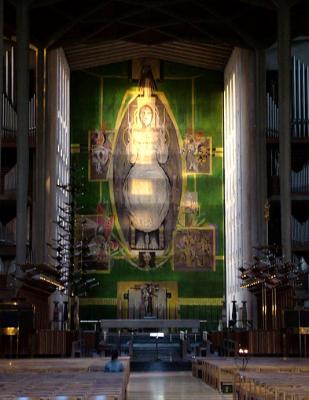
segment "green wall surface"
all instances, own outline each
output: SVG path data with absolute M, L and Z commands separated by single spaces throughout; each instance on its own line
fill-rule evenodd
M 190 129 L 195 132 L 202 131 L 205 137 L 211 137 L 212 145 L 212 174 L 183 174 L 183 189 L 198 192 L 199 212 L 197 223 L 200 227 L 208 225 L 215 227 L 216 245 L 216 267 L 214 271 L 207 270 L 197 271 L 177 271 L 173 269 L 172 254 L 159 268 L 145 271 L 135 267 L 129 258 L 118 253 L 110 258 L 110 269 L 106 271 L 91 271 L 90 274 L 95 276 L 101 284 L 87 293 L 87 301 L 81 300 L 81 319 L 117 318 L 117 305 L 99 305 L 97 299 L 117 299 L 117 281 L 137 281 L 146 282 L 173 281 L 178 283 L 178 297 L 182 299 L 203 299 L 222 298 L 224 293 L 224 227 L 223 148 L 223 73 L 161 61 L 162 79 L 156 82 L 158 90 L 164 93 L 177 124 L 182 141 Z M 138 83 L 130 79 L 131 63 L 126 62 L 71 73 L 71 143 L 80 146 L 80 151 L 72 155 L 72 161 L 86 172 L 80 177 L 84 184 L 86 194 L 78 199 L 79 205 L 84 205 L 83 214 L 94 215 L 99 201 L 104 203 L 108 212 L 112 212 L 109 181 L 88 181 L 88 131 L 98 130 L 103 124 L 107 130 L 114 131 L 119 110 L 127 91 L 136 91 Z M 206 318 L 214 320 L 220 318 L 221 306 L 208 304 L 206 299 L 204 304 L 194 306 L 182 304 L 179 315 L 183 318 Z M 113 238 L 117 239 L 120 235 L 115 225 L 113 231 Z M 91 306 L 91 299 L 95 300 Z

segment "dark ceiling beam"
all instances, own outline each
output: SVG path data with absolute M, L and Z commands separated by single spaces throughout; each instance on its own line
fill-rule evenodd
M 95 6 L 91 5 L 89 9 L 81 14 L 65 25 L 59 30 L 52 35 L 47 41 L 46 45 L 44 46 L 47 48 L 53 45 L 58 41 L 67 33 L 74 28 L 77 24 L 83 20 L 96 12 L 102 8 L 113 2 L 112 0 L 108 0 L 103 2 L 99 0 L 97 5 Z
M 168 38 L 174 41 L 180 41 L 180 35 L 176 33 L 171 32 L 167 30 L 163 30 L 156 27 L 155 30 L 152 26 L 148 26 L 144 28 L 138 28 L 134 32 L 126 33 L 122 34 L 124 35 L 119 35 L 109 40 L 120 40 L 124 41 L 133 38 L 132 42 L 136 36 L 141 35 L 147 32 L 156 32 L 167 37 Z M 187 35 L 187 37 L 182 37 L 183 40 L 196 42 L 207 43 L 213 45 L 240 46 L 240 47 L 244 44 L 239 39 L 239 42 L 235 42 L 235 40 L 230 40 L 228 36 L 221 36 L 215 40 L 211 40 L 207 37 L 203 37 L 201 36 L 192 38 L 192 35 L 190 36 Z M 97 39 L 87 41 L 87 43 L 80 41 L 81 44 L 86 44 L 90 45 L 97 44 L 102 42 L 102 37 L 98 37 Z M 70 46 L 69 42 L 66 46 Z M 139 26 L 141 25 L 135 24 Z
M 129 39 L 139 35 L 144 34 L 151 31 L 159 33 L 168 37 L 174 40 L 175 39 L 179 40 L 179 35 L 174 35 L 164 31 L 160 31 L 159 28 L 154 28 L 150 26 L 143 27 L 140 25 L 136 24 L 136 30 L 132 32 L 122 34 L 122 35 L 117 36 L 117 38 L 113 40 L 121 41 L 125 41 Z M 101 37 L 97 40 L 87 41 L 88 44 L 92 44 L 102 42 L 102 41 Z M 83 41 L 79 43 L 84 43 Z M 133 23 L 132 26 L 133 28 Z
M 120 40 L 120 41 L 124 41 L 137 35 L 138 35 L 151 31 L 151 28 L 148 27 L 143 29 L 137 28 L 137 30 L 136 31 L 124 34 L 117 37 L 117 41 Z
M 295 5 L 301 1 L 299 0 L 272 0 L 273 5 L 277 8 L 284 5 L 284 6 L 288 6 L 290 8 L 294 6 Z
M 179 35 L 175 34 L 172 33 L 163 29 L 148 27 L 150 28 L 146 28 L 135 33 L 135 35 L 125 35 L 127 36 L 119 39 L 122 40 L 128 39 L 129 36 L 133 37 L 147 32 L 155 32 L 160 34 L 161 35 L 165 36 L 170 39 L 175 40 L 179 40 Z
M 161 11 L 162 7 L 166 7 L 168 3 L 169 7 L 170 6 L 172 5 L 174 6 L 183 3 L 187 3 L 188 0 L 169 0 L 167 4 L 166 0 L 157 1 L 150 4 L 144 1 L 132 0 L 122 1 L 124 0 L 115 0 L 120 3 L 126 2 L 124 3 L 129 4 L 136 6 L 145 8 L 151 7 L 160 11 Z
M 198 17 L 194 17 L 196 18 L 191 18 L 191 21 L 196 24 L 209 23 L 213 23 L 218 22 L 217 19 L 216 19 L 212 17 L 208 18 Z M 98 17 L 97 18 L 93 17 L 86 20 L 82 21 L 83 24 L 88 24 L 93 23 L 97 24 L 98 23 L 107 23 L 110 19 L 103 20 L 102 18 Z M 224 21 L 226 19 L 225 17 Z
M 275 8 L 275 7 L 270 0 L 240 0 L 240 2 L 249 4 L 250 5 L 257 7 L 271 9 L 269 10 L 274 10 Z
M 264 44 L 260 41 L 255 38 L 254 38 L 248 33 L 244 31 L 244 29 L 239 28 L 238 24 L 230 20 L 226 19 L 223 23 L 224 24 L 232 30 L 249 46 L 255 49 L 262 48 L 264 47 Z M 205 4 L 208 4 L 197 0 L 193 0 L 193 3 L 197 5 L 210 14 L 219 19 L 221 19 L 222 15 L 216 10 L 214 10 L 211 6 L 207 5 Z
M 166 10 L 162 10 L 162 6 L 170 5 L 176 5 L 182 3 L 188 3 L 188 0 L 179 0 L 169 1 L 166 4 L 166 0 L 161 2 L 152 3 L 150 4 L 146 2 L 141 3 L 137 0 L 117 0 L 117 1 L 134 6 L 141 6 L 146 9 L 148 8 L 155 9 L 159 12 L 163 13 Z M 206 17 L 202 15 L 199 15 L 198 18 L 194 18 L 190 17 L 190 21 L 198 23 L 207 23 L 218 22 L 218 18 Z M 219 20 L 219 22 L 225 22 L 227 19 L 232 20 L 239 17 L 243 16 L 243 11 L 240 12 L 238 11 L 227 17 L 226 16 L 222 16 L 222 20 Z M 172 16 L 176 18 L 178 14 L 173 14 L 169 13 L 172 14 L 168 16 Z
M 105 30 L 113 25 L 113 24 L 121 22 L 127 19 L 143 13 L 143 9 L 147 9 L 147 2 L 129 1 L 131 0 L 125 1 L 120 0 L 119 3 L 123 3 L 129 4 L 133 6 L 137 6 L 139 8 L 131 13 L 113 18 L 109 22 L 93 32 L 88 35 L 84 38 L 83 37 L 82 43 L 86 43 L 97 36 Z M 161 11 L 161 8 L 166 5 L 166 1 L 165 0 L 161 1 L 155 2 L 152 8 L 157 9 Z M 188 0 L 174 0 L 169 2 L 169 5 L 176 5 L 180 3 L 186 2 Z M 130 37 L 134 36 L 139 33 L 137 32 L 127 34 L 125 37 L 126 39 Z M 143 33 L 144 31 L 140 32 Z
M 21 1 L 24 1 L 26 5 L 27 5 L 29 6 L 32 0 L 10 0 L 8 1 L 16 7 Z
M 57 3 L 64 2 L 64 0 L 31 0 L 31 8 L 41 8 L 56 4 Z
M 143 26 L 137 24 L 136 28 L 137 28 L 135 31 L 127 33 L 120 35 L 115 39 L 113 40 L 121 41 L 125 41 L 131 38 L 144 34 L 148 32 L 156 32 L 169 38 L 175 40 L 175 39 L 179 40 L 179 35 L 174 34 L 161 30 L 158 28 L 154 28 L 150 26 L 142 27 Z M 99 40 L 93 40 L 86 43 L 91 44 L 102 42 L 101 38 L 97 39 Z M 84 42 L 79 42 L 82 43 Z
M 299 2 L 300 4 L 300 0 L 290 0 L 290 7 L 292 7 L 298 4 Z
M 207 37 L 199 35 L 193 35 L 192 33 L 188 33 L 184 32 L 183 34 L 175 33 L 163 28 L 155 28 L 157 29 L 153 29 L 153 31 L 159 33 L 157 34 L 163 35 L 167 37 L 173 41 L 180 41 L 178 40 L 190 41 L 196 43 L 206 43 L 212 45 L 216 45 L 221 44 L 228 45 L 228 44 L 225 40 L 225 38 L 221 40 L 217 39 L 219 38 L 214 39 L 210 39 L 207 35 Z M 160 43 L 163 44 L 165 43 Z
M 146 29 L 150 29 L 155 30 L 157 29 L 164 28 L 172 26 L 179 25 L 179 23 L 178 21 L 174 21 L 162 23 L 153 24 L 153 25 L 137 23 L 133 22 L 125 21 L 122 22 L 123 25 L 132 26 L 137 28 Z
M 173 41 L 179 41 L 180 39 L 180 35 L 161 28 L 147 27 L 147 28 L 140 30 L 136 31 L 136 32 L 124 35 L 120 37 L 117 37 L 117 40 L 126 40 L 129 38 L 148 32 L 155 32 L 163 36 L 165 36 Z M 182 40 L 189 41 L 196 43 L 200 42 L 205 44 L 207 41 L 207 43 L 212 45 L 217 44 L 212 40 L 210 40 L 207 38 L 199 36 L 199 38 L 195 37 L 196 38 L 192 38 L 192 36 L 188 37 L 182 37 Z M 224 40 L 225 42 L 225 38 L 220 41 L 221 45 Z M 218 40 L 215 41 L 218 42 Z
M 179 21 L 185 24 L 190 26 L 195 29 L 199 32 L 206 36 L 210 39 L 216 42 L 216 38 L 208 31 L 193 23 L 191 19 L 186 17 L 183 17 L 176 13 L 173 13 L 168 11 L 162 7 L 159 8 L 157 3 L 151 3 L 145 2 L 141 5 L 146 9 L 152 10 L 156 9 L 162 14 L 166 15 Z M 134 0 L 119 0 L 122 2 L 128 4 L 135 5 L 135 6 L 140 4 L 138 1 Z
M 164 35 L 174 40 L 179 40 L 180 35 L 175 33 L 175 34 L 171 32 L 165 30 L 159 29 L 154 29 L 154 31 L 162 35 Z M 200 37 L 199 40 L 202 41 L 207 41 L 208 43 L 210 42 L 209 38 L 204 38 Z M 188 38 L 183 38 L 184 40 L 188 40 Z M 211 39 L 211 43 L 213 43 L 213 41 L 215 40 Z M 196 41 L 197 41 L 196 37 L 195 40 Z
M 101 33 L 105 30 L 113 25 L 113 24 L 121 22 L 128 18 L 129 18 L 133 17 L 142 13 L 142 10 L 141 9 L 135 10 L 128 14 L 116 17 L 109 20 L 110 21 L 98 29 L 94 31 L 82 39 L 84 40 L 80 41 L 83 43 L 89 42 L 88 41 Z
M 64 10 L 60 7 L 55 6 L 57 5 L 52 5 L 48 8 L 53 12 L 55 12 L 56 16 L 62 17 L 66 18 L 67 21 L 73 21 L 76 17 L 74 15 L 70 14 L 67 13 L 69 12 L 62 11 Z M 82 20 L 81 22 L 83 22 Z

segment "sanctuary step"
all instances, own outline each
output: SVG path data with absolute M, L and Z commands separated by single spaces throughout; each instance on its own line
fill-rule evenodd
M 155 338 L 151 337 L 149 333 L 139 333 L 125 334 L 123 333 L 119 334 L 111 333 L 107 333 L 105 342 L 109 344 L 117 346 L 118 344 L 124 345 L 131 341 L 135 344 L 140 343 L 140 344 L 145 343 L 149 343 L 150 341 L 154 342 Z M 177 334 L 167 334 L 163 337 L 158 338 L 160 344 L 167 343 L 180 344 L 180 337 L 179 333 Z M 191 345 L 193 345 L 196 343 L 200 343 L 201 339 L 199 334 L 188 334 L 187 336 Z
M 153 344 L 141 344 L 133 348 L 133 355 L 132 360 L 139 361 L 146 361 L 151 362 L 159 358 L 160 360 L 169 361 L 181 361 L 182 359 L 178 345 L 176 348 L 171 345 L 169 346 L 161 346 L 156 349 Z
M 168 371 L 190 371 L 192 367 L 192 364 L 190 360 L 182 361 L 184 360 L 171 361 L 163 360 L 161 359 L 157 361 L 143 361 L 131 360 L 130 367 L 131 371 L 138 372 L 146 372 L 159 371 L 163 372 Z
M 163 337 L 151 337 L 149 333 L 135 333 L 133 334 L 107 334 L 105 343 L 101 347 L 105 352 L 109 352 L 114 348 L 118 349 L 120 353 L 129 355 L 133 360 L 147 362 L 152 362 L 159 358 L 164 361 L 179 361 L 187 359 L 196 354 L 197 350 L 201 343 L 199 335 L 192 334 L 188 334 L 188 343 L 184 343 L 180 338 L 180 334 L 168 334 Z

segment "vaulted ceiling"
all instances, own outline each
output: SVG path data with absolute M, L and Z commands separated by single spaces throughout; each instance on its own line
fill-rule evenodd
M 309 26 L 308 22 L 309 0 L 89 0 L 85 1 L 59 0 L 28 0 L 30 4 L 30 40 L 36 45 L 50 48 L 62 46 L 66 52 L 71 68 L 77 69 L 139 57 L 155 57 L 215 69 L 223 69 L 234 46 L 249 48 L 267 48 L 277 40 L 277 6 L 284 1 L 291 4 L 291 36 L 309 36 Z M 16 13 L 14 3 L 21 0 L 4 0 L 5 32 L 8 37 L 15 35 Z

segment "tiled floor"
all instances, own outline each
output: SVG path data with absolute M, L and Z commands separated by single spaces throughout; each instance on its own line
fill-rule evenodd
M 192 377 L 192 373 L 188 371 L 189 372 L 160 372 L 138 373 L 131 373 L 128 388 L 128 400 L 224 400 L 231 400 L 233 395 L 222 395 L 198 379 Z

